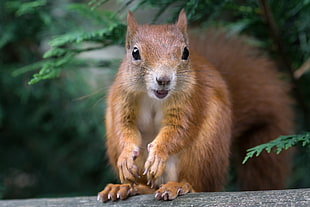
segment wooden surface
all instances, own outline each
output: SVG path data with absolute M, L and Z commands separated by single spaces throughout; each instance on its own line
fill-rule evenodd
M 125 206 L 129 207 L 140 206 L 182 206 L 186 207 L 195 206 L 226 206 L 224 207 L 233 206 L 248 206 L 252 207 L 257 206 L 279 206 L 283 207 L 287 206 L 310 207 L 310 189 L 295 189 L 293 190 L 271 191 L 234 192 L 196 193 L 188 194 L 180 197 L 173 201 L 158 201 L 154 199 L 153 195 L 141 195 L 132 197 L 124 201 L 120 201 L 103 203 L 97 201 L 95 196 L 91 197 L 71 197 L 65 198 L 43 199 L 6 200 L 0 200 L 0 206 L 3 207 L 45 207 L 43 206 L 52 207 L 76 207 L 97 206 L 95 207 L 104 206 Z

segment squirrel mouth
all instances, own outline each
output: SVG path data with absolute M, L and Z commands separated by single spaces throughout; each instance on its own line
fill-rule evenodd
M 154 90 L 155 95 L 157 98 L 162 99 L 166 97 L 168 95 L 169 91 L 167 90 Z

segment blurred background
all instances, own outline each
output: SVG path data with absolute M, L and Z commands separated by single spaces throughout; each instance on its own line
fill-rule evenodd
M 113 79 L 124 52 L 123 47 L 126 29 L 126 17 L 128 9 L 133 11 L 139 23 L 168 23 L 174 22 L 180 10 L 185 7 L 192 28 L 223 27 L 231 34 L 240 34 L 250 36 L 250 43 L 259 47 L 276 61 L 284 79 L 292 84 L 292 96 L 297 101 L 294 106 L 296 113 L 296 133 L 301 134 L 310 130 L 309 120 L 310 100 L 310 0 L 292 0 L 288 1 L 226 0 L 222 1 L 210 0 L 201 1 L 195 0 L 120 0 L 116 1 L 102 0 L 0 0 L 0 199 L 96 195 L 108 182 L 118 182 L 107 162 L 104 143 L 105 131 L 103 122 L 106 91 Z M 309 144 L 305 147 L 297 146 L 292 173 L 288 182 L 288 188 L 299 188 L 310 187 L 310 149 Z M 226 190 L 236 190 L 234 174 L 231 170 Z

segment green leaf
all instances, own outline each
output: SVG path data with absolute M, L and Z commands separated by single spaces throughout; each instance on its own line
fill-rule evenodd
M 33 78 L 27 83 L 30 84 L 30 85 L 38 82 L 41 80 L 49 79 L 54 78 L 59 76 L 62 67 L 63 67 L 67 64 L 74 58 L 75 54 L 73 53 L 67 53 L 66 55 L 60 58 L 56 59 L 51 59 L 45 62 L 43 62 L 41 70 L 40 69 L 39 73 L 33 75 Z
M 52 48 L 44 54 L 43 57 L 44 58 L 57 57 L 64 56 L 67 52 L 68 54 L 68 50 L 67 49 L 59 48 Z
M 12 74 L 13 76 L 17 76 L 30 71 L 36 70 L 40 68 L 44 65 L 47 64 L 48 61 L 44 60 L 42 61 L 36 62 L 32 64 L 25 66 L 13 71 Z
M 38 10 L 41 7 L 46 5 L 47 3 L 47 1 L 45 0 L 35 0 L 37 1 L 32 1 L 24 3 L 22 3 L 19 1 L 13 1 L 7 2 L 6 7 L 15 10 L 16 17 L 17 16 L 21 16 L 26 14 L 33 13 L 33 12 Z
M 286 150 L 300 142 L 301 142 L 303 147 L 309 144 L 310 144 L 310 134 L 308 131 L 308 133 L 297 135 L 281 136 L 267 143 L 256 146 L 247 150 L 247 154 L 241 164 L 245 164 L 248 160 L 249 159 L 253 157 L 254 155 L 259 156 L 264 149 L 269 153 L 271 152 L 273 148 L 276 148 L 276 153 L 278 154 L 282 152 L 282 150 Z
M 251 158 L 255 155 L 256 151 L 253 150 L 253 151 L 250 150 L 247 154 L 242 163 L 243 164 L 245 164 L 249 158 Z
M 65 46 L 69 44 L 77 44 L 83 42 L 89 41 L 100 42 L 107 44 L 112 42 L 115 43 L 119 42 L 119 40 L 124 38 L 122 34 L 125 34 L 126 27 L 124 25 L 120 24 L 114 24 L 107 28 L 98 30 L 91 32 L 75 32 L 59 36 L 50 41 L 49 44 L 52 47 L 60 47 Z

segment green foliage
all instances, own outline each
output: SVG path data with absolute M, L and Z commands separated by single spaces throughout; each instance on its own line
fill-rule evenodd
M 21 4 L 21 2 L 20 1 L 16 1 L 12 0 L 14 1 L 7 2 L 7 8 L 14 10 L 15 10 L 16 17 L 17 16 L 22 16 L 22 15 L 34 13 L 35 10 L 40 9 L 42 8 L 40 7 L 46 6 L 47 3 L 46 0 L 39 0 L 35 1 L 27 2 Z
M 70 67 L 72 62 L 74 62 L 77 55 L 83 52 L 101 49 L 110 45 L 120 44 L 123 43 L 124 35 L 127 27 L 117 19 L 112 13 L 107 11 L 103 12 L 92 11 L 86 5 L 78 4 L 71 4 L 69 8 L 79 13 L 80 15 L 88 18 L 103 28 L 87 32 L 85 31 L 75 31 L 58 36 L 53 39 L 49 42 L 50 48 L 43 56 L 45 60 L 28 66 L 22 67 L 14 73 L 18 74 L 23 71 L 29 71 L 29 70 L 41 68 L 39 72 L 35 74 L 28 84 L 33 84 L 43 80 L 58 77 L 60 74 L 61 69 Z M 84 47 L 85 43 L 95 43 L 98 45 L 94 47 Z
M 106 80 L 112 79 L 110 75 L 100 77 L 100 88 L 93 87 L 94 74 L 89 69 L 93 67 L 100 68 L 107 66 L 116 69 L 113 61 L 100 61 L 82 59 L 80 54 L 104 48 L 110 45 L 123 44 L 126 30 L 124 18 L 128 10 L 137 11 L 148 9 L 156 12 L 148 14 L 149 22 L 158 23 L 174 22 L 180 10 L 184 8 L 187 13 L 190 24 L 195 27 L 216 26 L 228 28 L 230 32 L 248 35 L 256 39 L 256 44 L 264 49 L 278 61 L 281 70 L 285 72 L 277 43 L 270 36 L 271 31 L 266 22 L 260 5 L 257 0 L 242 1 L 230 0 L 220 1 L 210 0 L 206 1 L 186 0 L 119 0 L 116 9 L 109 11 L 107 3 L 116 3 L 110 0 L 92 0 L 87 3 L 73 3 L 69 0 L 64 1 L 60 0 L 51 1 L 43 0 L 5 0 L 0 2 L 0 128 L 0 169 L 0 197 L 9 198 L 73 195 L 92 195 L 113 179 L 104 156 L 103 142 L 104 130 L 102 122 L 104 104 Z M 310 0 L 279 1 L 269 0 L 268 3 L 279 32 L 286 57 L 293 72 L 301 66 L 310 56 Z M 302 147 L 298 152 L 291 187 L 310 187 L 309 171 L 310 166 L 305 164 L 310 160 L 308 147 Z M 310 74 L 305 72 L 293 87 L 299 88 L 305 107 L 310 110 Z M 295 136 L 289 136 L 266 146 L 269 151 L 284 149 L 299 142 Z M 307 113 L 297 106 L 298 115 L 298 130 L 309 131 L 309 122 L 303 121 L 303 116 Z M 42 80 L 59 77 L 51 81 Z M 143 17 L 137 15 L 138 22 Z M 30 87 L 27 83 L 37 83 Z M 50 48 L 44 47 L 46 41 Z M 34 70 L 39 70 L 36 74 L 32 74 Z M 260 152 L 267 148 L 259 148 Z M 102 74 L 108 74 L 103 69 Z M 258 151 L 253 152 L 254 157 Z M 305 136 L 309 139 L 309 133 Z
M 29 84 L 33 84 L 38 82 L 41 80 L 53 78 L 60 76 L 60 70 L 65 67 L 71 66 L 72 60 L 80 53 L 93 50 L 100 49 L 107 46 L 121 42 L 123 38 L 121 34 L 125 31 L 125 26 L 120 24 L 110 25 L 110 28 L 104 29 L 89 33 L 83 32 L 79 32 L 67 34 L 58 37 L 54 39 L 50 42 L 51 49 L 46 52 L 42 57 L 47 60 L 36 63 L 32 65 L 21 68 L 18 70 L 23 71 L 33 69 L 37 69 L 38 65 L 41 68 L 40 73 L 34 74 L 33 78 L 29 82 Z M 102 46 L 83 48 L 79 48 L 79 44 L 86 41 L 91 42 L 99 42 Z M 19 74 L 19 71 L 14 72 Z M 113 42 L 111 40 L 113 36 Z M 68 47 L 68 43 L 70 46 Z
M 269 154 L 273 149 L 278 155 L 282 150 L 286 150 L 291 147 L 295 146 L 297 143 L 301 143 L 301 144 L 304 148 L 305 146 L 310 144 L 310 133 L 305 133 L 307 134 L 296 135 L 282 136 L 267 143 L 256 146 L 247 150 L 247 153 L 242 163 L 243 164 L 245 164 L 249 158 L 251 158 L 254 156 L 259 156 L 263 150 L 266 150 Z
M 81 26 L 82 22 L 77 14 L 62 1 L 0 1 L 0 32 L 5 35 L 0 35 L 0 158 L 0 198 L 18 198 L 69 195 L 94 195 L 105 183 L 113 181 L 112 174 L 107 166 L 104 149 L 104 133 L 103 120 L 104 105 L 101 98 L 105 96 L 105 91 L 101 88 L 94 88 L 90 80 L 95 79 L 94 75 L 83 68 L 94 63 L 90 60 L 86 66 L 84 59 L 74 58 L 82 46 L 65 50 L 69 46 L 55 42 L 55 50 L 46 54 L 47 58 L 42 60 L 42 46 L 47 39 L 71 29 L 76 31 L 74 20 Z M 49 82 L 40 82 L 34 87 L 27 84 L 34 69 L 43 68 L 39 73 L 41 79 L 59 75 L 64 65 L 68 70 L 62 71 L 59 79 Z M 55 8 L 60 9 L 67 12 L 54 14 Z M 63 20 L 70 17 L 70 22 L 64 27 Z M 108 31 L 116 31 L 116 29 L 106 27 Z M 25 65 L 20 71 L 15 69 Z M 78 39 L 71 40 L 75 43 Z M 108 32 L 106 34 L 114 35 Z M 88 40 L 92 39 L 88 36 Z
M 104 144 L 103 140 L 104 134 L 102 119 L 105 104 L 95 104 L 98 100 L 98 96 L 91 96 L 86 99 L 77 99 L 83 94 L 90 94 L 92 90 L 86 80 L 92 77 L 86 71 L 80 71 L 66 72 L 59 81 L 39 83 L 35 86 L 29 86 L 23 89 L 19 85 L 24 81 L 19 77 L 9 80 L 6 72 L 1 73 L 1 82 L 6 84 L 0 84 L 1 92 L 1 108 L 5 110 L 1 119 L 0 144 L 0 154 L 3 159 L 0 164 L 0 179 L 4 181 L 3 198 L 12 198 L 61 195 L 93 195 L 108 180 L 112 180 L 112 176 L 107 170 L 107 164 L 104 158 Z M 23 107 L 17 107 L 18 103 Z M 104 95 L 99 93 L 100 97 Z M 20 90 L 13 90 L 15 88 Z

